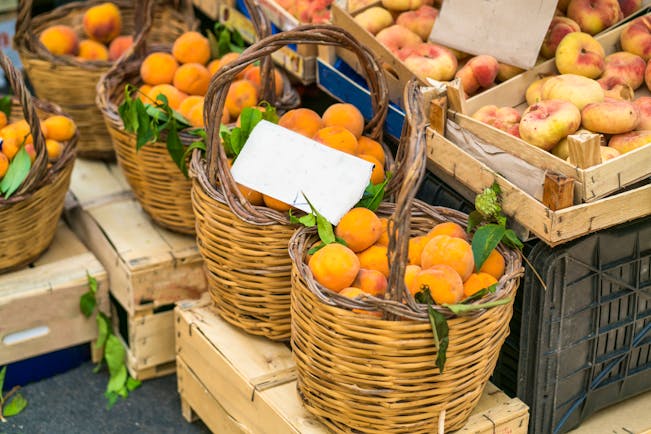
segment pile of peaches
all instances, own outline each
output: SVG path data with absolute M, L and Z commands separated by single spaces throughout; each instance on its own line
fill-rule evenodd
M 505 269 L 505 260 L 497 250 L 493 250 L 481 267 L 476 269 L 472 250 L 468 235 L 461 226 L 453 222 L 444 222 L 433 226 L 428 233 L 410 238 L 408 250 L 408 264 L 405 270 L 404 285 L 413 296 L 427 288 L 436 304 L 455 304 L 481 290 L 497 284 Z M 335 234 L 347 244 L 334 243 L 326 245 L 307 258 L 307 263 L 316 281 L 326 288 L 350 298 L 368 295 L 383 298 L 388 286 L 389 269 L 388 256 L 388 220 L 377 216 L 373 211 L 365 208 L 353 208 L 340 220 L 335 229 Z M 374 314 L 378 312 L 357 312 Z
M 132 36 L 119 36 L 122 30 L 122 20 L 119 8 L 115 4 L 107 2 L 90 8 L 83 15 L 83 28 L 86 38 L 80 41 L 76 32 L 72 27 L 64 25 L 55 25 L 47 28 L 39 35 L 39 40 L 52 54 L 60 56 L 66 55 L 75 57 L 81 61 L 116 61 L 132 44 Z
M 155 52 L 148 55 L 143 61 L 140 67 L 140 77 L 143 83 L 139 88 L 138 96 L 146 104 L 162 103 L 158 98 L 160 94 L 166 97 L 169 107 L 181 114 L 194 127 L 204 127 L 203 111 L 204 99 L 212 76 L 225 65 L 239 57 L 239 53 L 232 52 L 225 54 L 220 58 L 212 60 L 209 40 L 198 32 L 191 31 L 180 35 L 173 44 L 171 52 Z M 231 83 L 226 100 L 221 122 L 225 124 L 236 121 L 244 107 L 256 106 L 259 99 L 261 83 L 259 66 L 249 66 Z M 283 90 L 283 79 L 278 71 L 274 70 L 275 93 L 279 96 Z
M 530 84 L 526 91 L 527 108 L 521 116 L 518 110 L 510 107 L 483 106 L 472 117 L 516 136 L 563 159 L 569 159 L 568 135 L 583 132 L 605 134 L 601 149 L 602 162 L 651 143 L 651 98 L 645 91 L 646 96 L 636 96 L 636 91 L 644 85 L 651 91 L 651 14 L 633 20 L 623 29 L 620 36 L 620 44 L 623 50 L 605 56 L 604 47 L 589 34 L 582 32 L 569 32 L 560 42 L 556 50 L 555 64 L 560 74 L 543 77 Z
M 276 0 L 279 5 L 302 23 L 320 24 L 330 22 L 330 6 L 333 0 Z

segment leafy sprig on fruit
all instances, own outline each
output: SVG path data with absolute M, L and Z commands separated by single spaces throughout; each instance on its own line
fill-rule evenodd
M 7 366 L 4 366 L 0 371 L 0 422 L 6 422 L 5 418 L 15 416 L 24 410 L 29 402 L 19 393 L 20 386 L 15 386 L 3 396 L 4 384 L 7 370 Z
M 215 23 L 214 29 L 205 31 L 210 44 L 212 59 L 219 58 L 230 52 L 235 52 L 239 53 L 243 52 L 246 44 L 240 33 L 235 29 L 228 29 L 223 23 Z
M 226 153 L 229 158 L 236 159 L 253 130 L 261 120 L 265 120 L 277 125 L 279 118 L 275 108 L 265 100 L 258 105 L 265 109 L 263 110 L 257 107 L 247 107 L 243 109 L 240 115 L 240 126 L 230 127 L 222 124 L 220 128 L 220 135 Z
M 106 407 L 110 408 L 116 403 L 119 397 L 127 398 L 129 393 L 139 387 L 141 382 L 131 377 L 127 370 L 125 362 L 126 356 L 126 351 L 122 343 L 117 336 L 113 334 L 110 319 L 102 312 L 98 310 L 96 318 L 98 329 L 98 337 L 93 346 L 97 349 L 103 349 L 103 357 L 94 369 L 97 374 L 101 368 L 102 364 L 102 360 L 105 361 L 109 371 L 109 379 L 106 390 L 104 394 L 108 402 Z M 80 297 L 80 309 L 84 316 L 88 318 L 95 312 L 97 304 L 96 296 L 98 284 L 95 278 L 88 274 L 88 282 L 89 290 Z

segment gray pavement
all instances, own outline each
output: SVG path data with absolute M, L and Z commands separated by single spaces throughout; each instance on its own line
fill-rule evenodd
M 103 395 L 108 379 L 108 373 L 104 370 L 96 374 L 92 372 L 94 365 L 88 362 L 73 370 L 24 387 L 22 393 L 29 403 L 26 409 L 20 414 L 8 419 L 7 423 L 0 423 L 0 434 L 26 433 L 31 434 L 126 434 L 134 433 L 161 434 L 180 433 L 203 434 L 211 432 L 199 421 L 189 425 L 181 416 L 180 401 L 177 391 L 176 376 L 170 376 L 146 381 L 125 400 L 120 400 L 110 410 L 106 410 L 106 401 Z

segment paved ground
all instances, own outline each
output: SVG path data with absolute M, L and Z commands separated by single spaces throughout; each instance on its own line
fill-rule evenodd
M 97 374 L 92 373 L 93 365 L 88 362 L 66 373 L 24 387 L 22 393 L 29 403 L 27 408 L 20 414 L 8 419 L 7 423 L 0 423 L 0 434 L 24 433 L 29 434 L 127 434 L 135 433 L 162 434 L 204 434 L 210 432 L 200 421 L 192 424 L 187 423 L 181 416 L 180 402 L 176 387 L 176 376 L 169 376 L 145 382 L 125 400 L 120 401 L 110 410 L 106 410 L 106 401 L 103 395 L 108 377 L 106 370 Z

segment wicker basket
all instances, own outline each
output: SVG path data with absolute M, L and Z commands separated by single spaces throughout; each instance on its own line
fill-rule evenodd
M 80 61 L 71 56 L 53 56 L 38 39 L 38 35 L 49 26 L 56 24 L 67 24 L 82 35 L 82 16 L 88 8 L 105 2 L 105 0 L 91 0 L 74 2 L 35 17 L 31 17 L 33 0 L 20 0 L 14 42 L 26 71 L 38 97 L 58 104 L 76 121 L 81 137 L 78 154 L 83 157 L 109 159 L 114 157 L 113 147 L 102 118 L 95 104 L 96 85 L 101 75 L 111 67 L 112 63 L 105 61 Z M 194 18 L 192 7 L 189 0 L 182 0 L 180 8 L 164 7 L 157 8 L 153 27 L 149 37 L 152 42 L 170 43 L 179 35 L 196 27 L 197 23 Z M 141 27 L 136 21 L 137 9 L 144 2 L 129 0 L 112 0 L 119 8 L 122 16 L 123 34 L 135 34 L 134 29 Z
M 170 51 L 172 44 L 150 46 L 145 44 L 146 31 L 135 41 L 133 55 L 123 59 L 102 77 L 97 84 L 97 104 L 102 113 L 115 148 L 118 162 L 138 200 L 143 208 L 157 224 L 177 232 L 188 234 L 195 234 L 195 218 L 190 197 L 191 181 L 182 174 L 170 156 L 162 136 L 161 141 L 146 145 L 137 151 L 135 134 L 125 131 L 123 122 L 118 113 L 118 106 L 124 101 L 124 89 L 126 84 L 142 85 L 139 73 L 140 65 L 147 54 L 156 51 Z M 299 104 L 300 98 L 286 77 L 282 96 L 276 102 L 270 94 L 266 100 L 286 108 L 293 107 Z M 252 8 L 255 12 L 253 23 L 259 34 L 270 34 L 270 27 L 266 18 L 259 9 Z M 198 138 L 183 131 L 178 134 L 184 146 L 188 146 Z M 266 68 L 271 68 L 271 60 L 269 59 L 264 62 Z M 151 24 L 147 21 L 145 29 Z
M 36 158 L 29 174 L 19 189 L 8 199 L 0 198 L 0 273 L 23 266 L 35 260 L 50 244 L 54 236 L 67 192 L 74 163 L 78 133 L 69 141 L 64 144 L 63 155 L 48 169 L 48 157 L 45 145 L 45 139 L 41 131 L 39 119 L 55 115 L 65 115 L 58 106 L 35 99 L 31 96 L 24 83 L 21 74 L 14 67 L 6 55 L 0 50 L 0 64 L 10 85 L 14 92 L 15 97 L 12 101 L 12 110 L 9 122 L 24 119 L 29 123 L 36 153 Z
M 468 216 L 453 210 L 433 207 L 413 199 L 424 168 L 424 123 L 411 119 L 410 169 L 395 204 L 383 204 L 378 211 L 379 215 L 392 218 L 394 223 L 390 235 L 389 260 L 391 272 L 386 300 L 368 296 L 360 300 L 347 298 L 325 288 L 316 282 L 304 259 L 307 251 L 318 237 L 313 229 L 299 229 L 292 238 L 289 249 L 294 265 L 292 276 L 292 348 L 297 367 L 299 392 L 307 408 L 335 432 L 386 433 L 436 433 L 440 417 L 444 414 L 445 432 L 461 428 L 476 405 L 493 370 L 502 344 L 508 334 L 513 300 L 522 270 L 519 254 L 502 246 L 498 248 L 508 264 L 496 292 L 485 297 L 481 302 L 510 298 L 510 303 L 456 317 L 446 307 L 434 307 L 448 318 L 449 342 L 444 372 L 440 373 L 435 363 L 437 354 L 425 305 L 417 304 L 406 289 L 403 280 L 407 251 L 408 238 L 396 234 L 424 235 L 433 225 L 446 221 L 453 221 L 465 226 Z M 383 319 L 364 314 L 358 310 L 383 312 Z M 408 110 L 410 117 L 422 118 Z
M 290 318 L 291 262 L 287 250 L 289 240 L 297 227 L 289 222 L 288 215 L 265 207 L 252 206 L 241 194 L 230 173 L 224 150 L 221 145 L 217 124 L 210 122 L 208 115 L 213 119 L 220 119 L 228 86 L 238 72 L 257 60 L 289 44 L 320 44 L 341 46 L 352 50 L 365 66 L 372 91 L 374 117 L 366 124 L 366 133 L 379 141 L 388 106 L 387 86 L 378 61 L 370 51 L 359 45 L 350 34 L 336 27 L 325 26 L 301 26 L 293 31 L 281 33 L 268 37 L 249 47 L 231 67 L 215 76 L 208 90 L 204 111 L 209 144 L 205 161 L 198 151 L 193 154 L 190 173 L 193 180 L 192 200 L 197 220 L 197 238 L 200 251 L 204 258 L 212 297 L 220 313 L 226 320 L 252 334 L 262 335 L 274 340 L 284 340 L 290 337 Z M 400 178 L 399 169 L 393 167 L 394 179 Z

